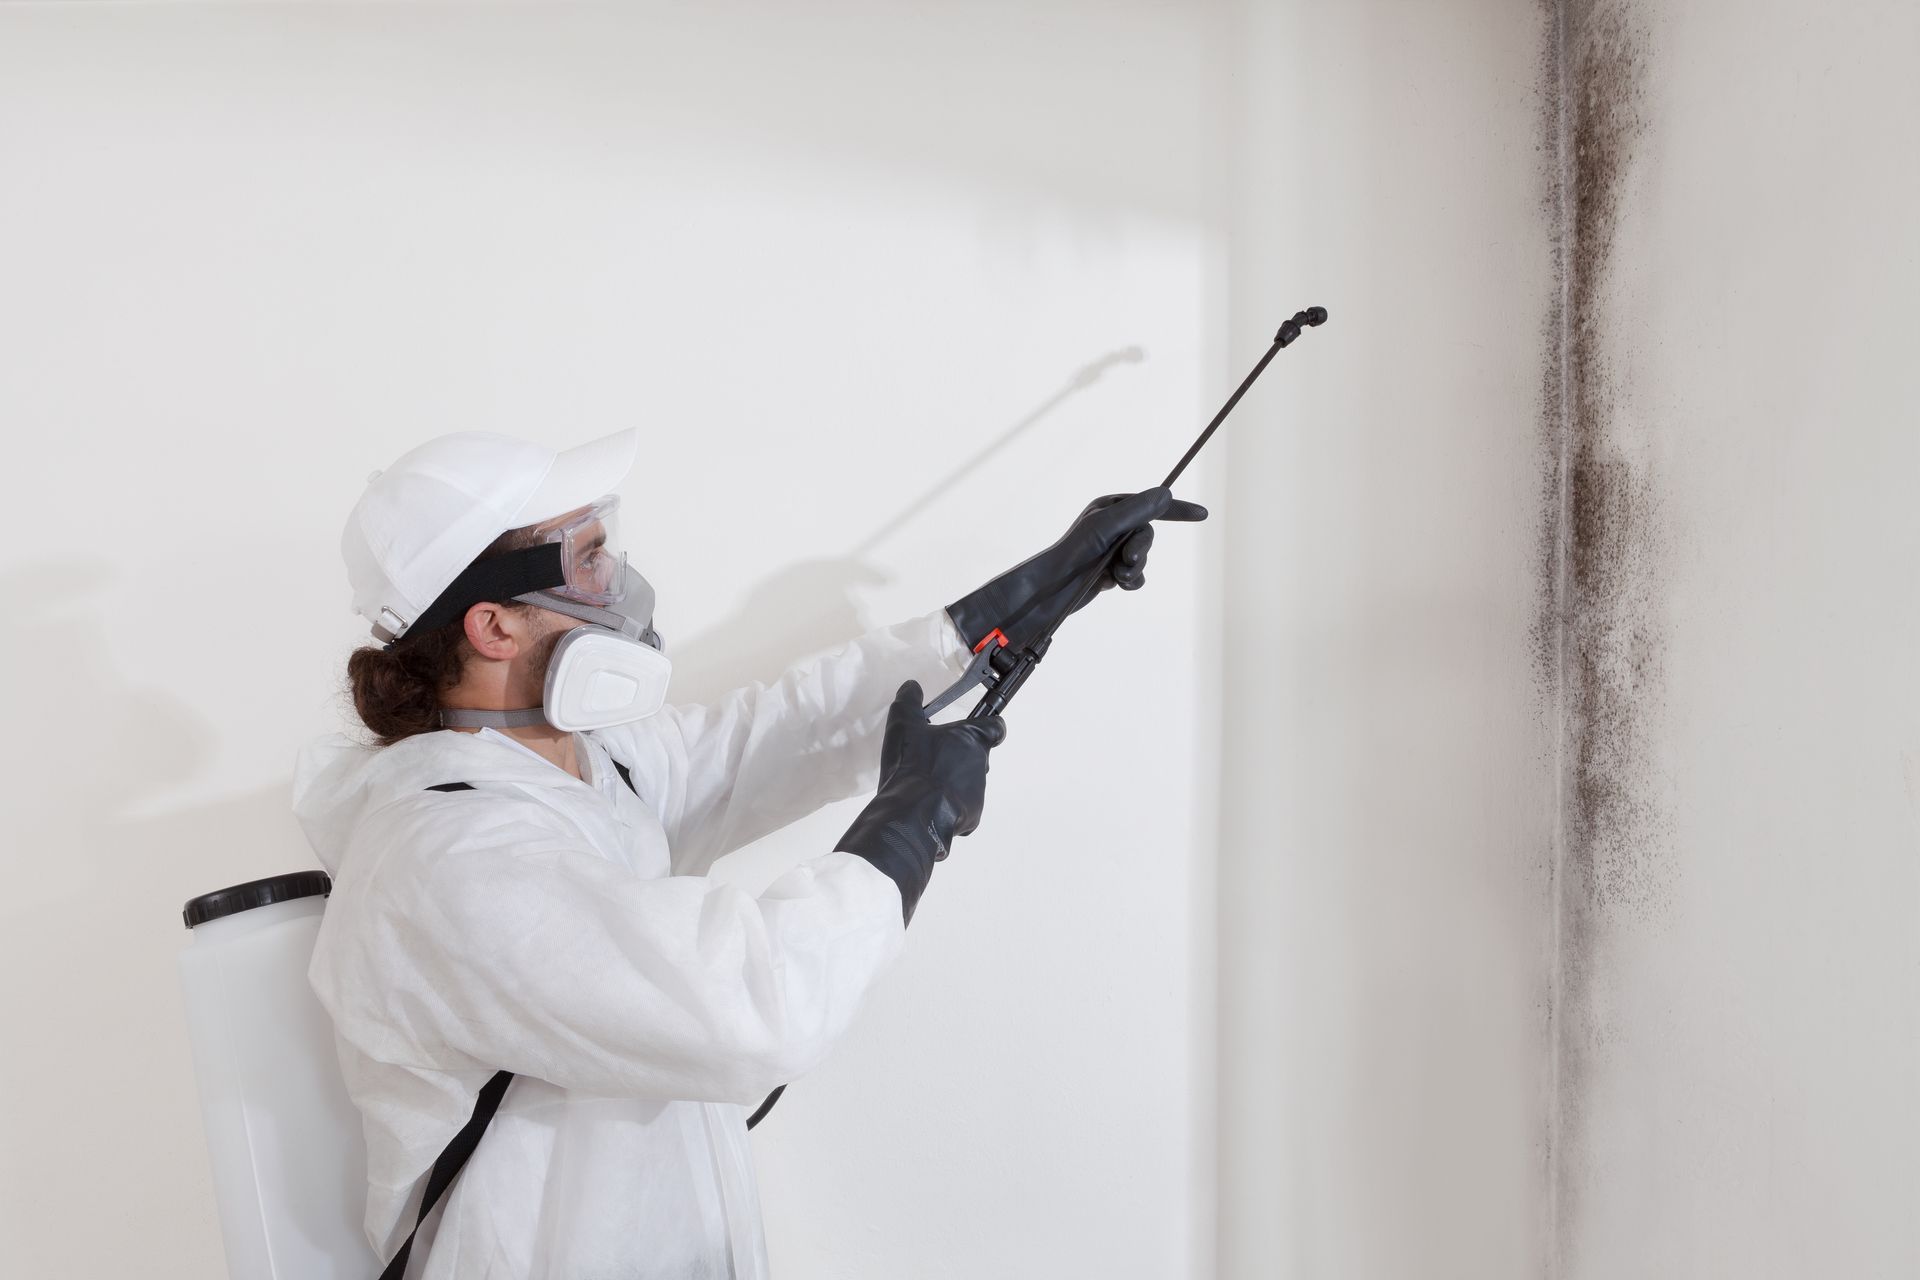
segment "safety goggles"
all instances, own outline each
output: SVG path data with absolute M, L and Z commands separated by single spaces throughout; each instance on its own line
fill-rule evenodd
M 619 497 L 608 494 L 548 533 L 542 542 L 559 545 L 563 583 L 546 588 L 554 594 L 588 604 L 605 607 L 618 599 L 624 579 L 625 553 L 620 548 L 617 530 Z

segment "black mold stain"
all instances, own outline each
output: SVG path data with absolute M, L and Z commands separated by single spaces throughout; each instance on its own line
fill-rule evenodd
M 1559 576 L 1560 692 L 1567 715 L 1567 855 L 1586 883 L 1576 886 L 1602 914 L 1643 911 L 1662 890 L 1661 822 L 1655 806 L 1650 729 L 1658 709 L 1664 652 L 1663 578 L 1656 492 L 1644 452 L 1635 448 L 1635 425 L 1625 420 L 1622 383 L 1608 355 L 1627 326 L 1624 317 L 1608 316 L 1605 294 L 1621 210 L 1623 181 L 1642 125 L 1643 39 L 1632 24 L 1630 4 L 1600 2 L 1568 4 L 1569 16 L 1583 15 L 1569 42 L 1570 233 L 1566 256 L 1562 563 Z
M 1583 1104 L 1590 1074 L 1609 1037 L 1601 1001 L 1609 936 L 1621 923 L 1657 914 L 1667 886 L 1667 810 L 1654 760 L 1664 663 L 1663 553 L 1658 502 L 1643 425 L 1632 421 L 1624 372 L 1613 358 L 1633 333 L 1609 291 L 1627 180 L 1646 123 L 1643 108 L 1647 37 L 1633 0 L 1546 0 L 1549 48 L 1542 68 L 1548 213 L 1551 220 L 1556 288 L 1550 304 L 1542 400 L 1546 507 L 1540 557 L 1540 606 L 1535 648 L 1540 674 L 1560 717 L 1561 807 L 1553 889 L 1557 930 L 1548 1032 L 1554 1058 L 1547 1150 L 1551 1213 L 1550 1275 L 1569 1268 L 1584 1160 Z

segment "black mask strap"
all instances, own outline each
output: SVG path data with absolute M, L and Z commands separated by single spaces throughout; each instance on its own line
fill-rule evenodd
M 492 601 L 502 602 L 536 591 L 565 585 L 564 548 L 559 542 L 550 542 L 473 562 L 448 586 L 407 630 L 407 635 L 424 634 L 460 618 L 475 604 Z

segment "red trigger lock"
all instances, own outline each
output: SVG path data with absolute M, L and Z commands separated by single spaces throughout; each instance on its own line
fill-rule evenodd
M 1000 629 L 996 627 L 992 630 L 973 648 L 972 652 L 978 654 L 990 644 L 997 640 L 999 647 L 1007 647 L 1010 643 L 1008 639 Z

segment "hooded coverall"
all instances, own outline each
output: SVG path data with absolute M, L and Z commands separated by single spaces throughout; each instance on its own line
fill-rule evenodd
M 472 1112 L 478 1090 L 500 1069 L 516 1076 L 480 1145 L 416 1240 L 410 1273 L 431 1280 L 635 1280 L 642 1277 L 762 1279 L 768 1270 L 745 1122 L 746 1108 L 822 1061 L 903 944 L 902 903 L 894 882 L 860 857 L 831 851 L 802 862 L 757 896 L 704 875 L 717 859 L 830 803 L 874 788 L 887 705 L 904 679 L 938 690 L 966 667 L 967 650 L 944 611 L 859 638 L 845 648 L 707 706 L 670 707 L 643 721 L 575 736 L 584 782 L 499 732 L 432 731 L 377 750 L 335 734 L 308 745 L 296 766 L 294 810 L 334 884 L 309 972 L 312 985 L 332 1017 L 348 1090 L 363 1116 L 369 1163 L 366 1233 L 381 1259 L 390 1258 L 412 1227 L 431 1163 Z M 470 783 L 473 791 L 429 791 L 448 782 Z

